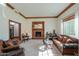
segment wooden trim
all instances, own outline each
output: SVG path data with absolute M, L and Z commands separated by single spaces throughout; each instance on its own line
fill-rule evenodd
M 14 36 L 14 38 L 19 38 L 19 36 Z
M 24 16 L 20 11 L 19 14 L 19 15 L 25 18 L 25 19 L 29 19 L 38 18 L 58 18 L 55 16 L 41 16 L 29 17 Z
M 6 5 L 12 9 L 15 9 L 13 6 L 8 3 L 5 3 Z
M 5 3 L 8 7 L 12 9 L 12 10 L 15 9 L 11 4 L 7 3 Z M 26 18 L 21 12 L 13 11 L 18 14 L 24 18 L 26 19 Z
M 73 15 L 66 17 L 63 21 L 63 22 L 74 19 L 75 17 L 75 15 Z
M 63 14 L 64 13 L 70 8 L 74 5 L 76 4 L 74 3 L 70 3 L 69 6 L 68 6 L 61 12 L 57 15 L 57 18 Z
M 69 16 L 65 19 L 70 19 L 68 20 L 73 19 L 75 18 L 75 15 L 70 15 L 72 16 Z
M 19 24 L 19 38 L 21 41 L 21 23 L 11 20 L 9 20 L 9 40 L 10 38 L 10 22 L 13 22 Z
M 56 18 L 56 16 L 37 16 L 33 17 L 26 17 L 27 19 L 38 18 Z
M 14 21 L 9 19 L 10 22 L 15 22 L 13 23 L 21 24 L 21 23 Z
M 26 16 L 24 16 L 21 12 L 17 13 L 24 18 L 27 19 Z

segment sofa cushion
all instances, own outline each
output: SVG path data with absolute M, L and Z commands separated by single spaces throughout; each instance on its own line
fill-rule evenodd
M 74 38 L 72 39 L 73 41 L 73 43 L 78 43 L 78 39 Z
M 17 40 L 10 40 L 6 42 L 8 43 L 7 44 L 10 46 L 18 45 L 18 44 Z
M 66 43 L 66 42 L 68 38 L 69 37 L 64 37 L 62 41 L 62 43 Z
M 55 45 L 58 47 L 56 48 L 59 48 L 62 53 L 63 51 L 63 44 L 58 40 L 53 40 Z
M 73 40 L 69 39 L 67 39 L 66 43 L 73 43 Z
M 62 43 L 60 41 L 56 40 L 54 40 L 54 43 L 58 46 L 62 46 Z
M 17 41 L 13 40 L 15 41 L 12 41 L 13 46 L 14 45 L 17 45 L 18 44 Z
M 59 35 L 61 36 L 58 36 L 58 40 L 61 41 L 63 40 L 63 36 Z
M 7 42 L 8 46 L 13 46 L 12 42 L 8 42 L 8 44 Z

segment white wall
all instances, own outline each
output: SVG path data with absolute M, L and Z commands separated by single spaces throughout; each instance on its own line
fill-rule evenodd
M 58 18 L 57 23 L 57 32 L 58 34 L 62 34 L 63 32 L 62 28 L 63 30 L 63 26 L 62 19 Z
M 45 33 L 43 34 L 46 34 L 46 32 L 50 32 L 48 33 L 53 32 L 53 29 L 55 29 L 57 33 L 57 19 L 55 18 L 40 18 L 38 19 L 28 19 L 26 20 L 26 24 L 27 30 L 26 28 L 27 32 L 28 34 L 29 32 L 29 34 L 32 38 L 32 22 L 36 21 L 40 22 L 38 21 L 44 21 L 45 23 L 44 27 L 45 25 Z
M 8 24 L 8 20 L 3 17 L 3 7 L 4 6 L 0 5 L 0 40 L 3 40 L 1 39 L 6 40 L 7 40 L 9 36 L 8 33 L 9 29 L 8 31 L 9 25 Z
M 21 33 L 25 33 L 26 31 L 26 24 L 25 26 L 26 22 L 26 19 L 25 19 L 18 14 L 17 15 L 14 11 L 7 7 L 5 7 L 1 5 L 0 6 L 0 39 L 4 40 L 8 40 L 9 38 L 9 19 L 17 22 L 21 23 Z

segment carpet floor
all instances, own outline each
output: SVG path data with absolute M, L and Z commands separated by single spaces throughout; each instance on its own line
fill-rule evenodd
M 43 44 L 43 40 L 37 39 L 32 40 L 26 41 L 20 44 L 21 45 L 19 46 L 24 48 L 24 52 L 25 56 L 62 56 L 60 52 L 58 50 L 53 44 L 51 45 L 49 45 L 47 46 Z

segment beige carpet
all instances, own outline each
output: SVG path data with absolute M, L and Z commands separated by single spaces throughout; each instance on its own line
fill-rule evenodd
M 51 47 L 50 44 L 47 48 L 43 43 L 43 41 L 39 39 L 34 39 L 36 40 L 30 40 L 25 42 L 20 45 L 20 47 L 23 47 L 24 49 L 25 56 L 61 56 L 61 54 L 58 50 L 52 43 Z

